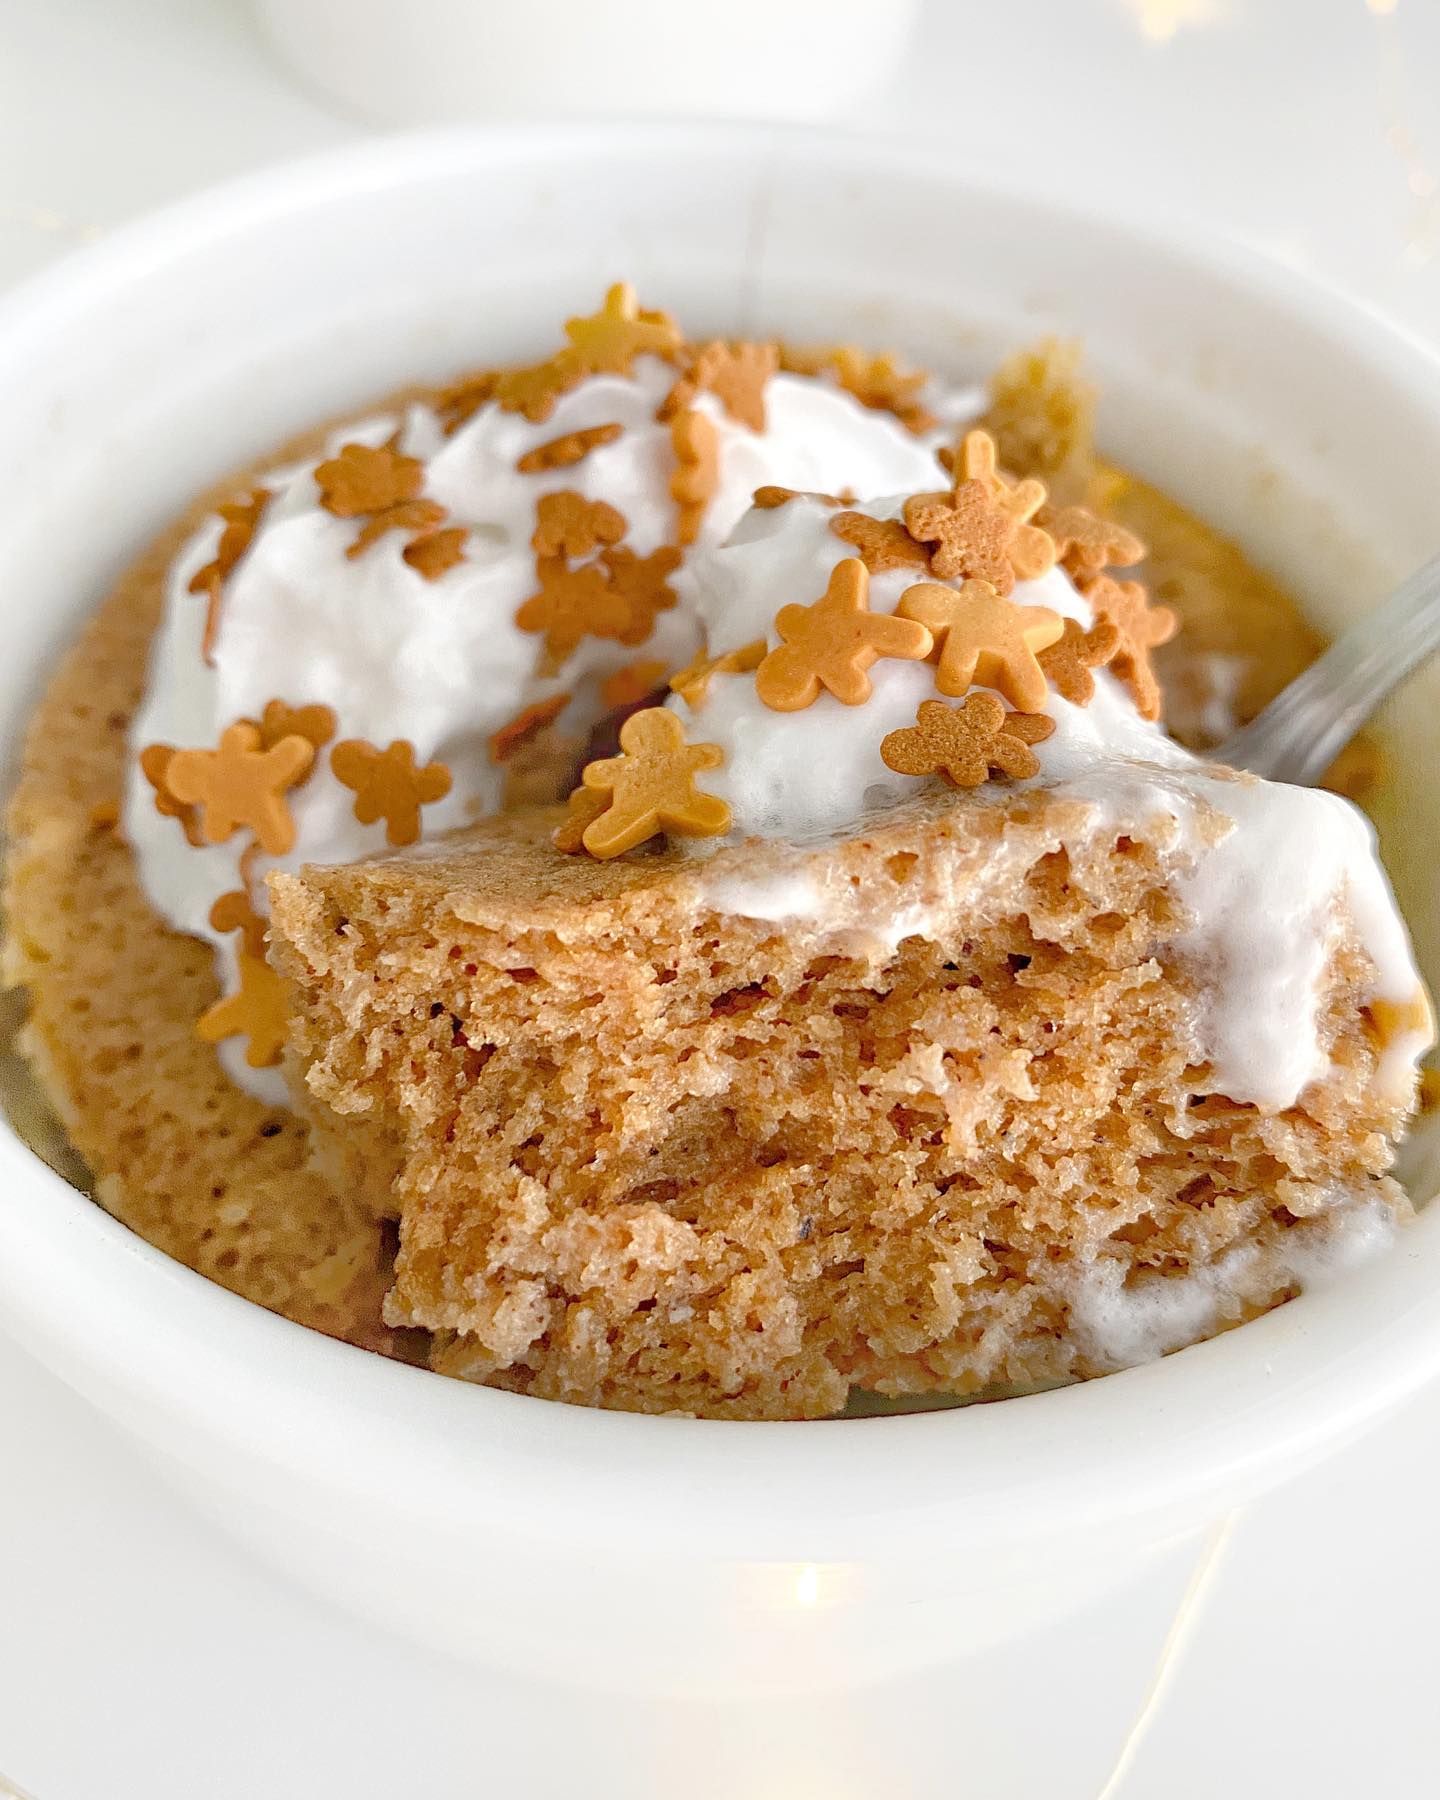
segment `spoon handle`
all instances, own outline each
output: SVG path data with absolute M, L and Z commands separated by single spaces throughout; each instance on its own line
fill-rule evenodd
M 1389 597 L 1336 642 L 1250 722 L 1212 753 L 1215 759 L 1272 780 L 1312 786 L 1391 692 L 1440 646 L 1440 559 L 1439 555 L 1416 571 Z

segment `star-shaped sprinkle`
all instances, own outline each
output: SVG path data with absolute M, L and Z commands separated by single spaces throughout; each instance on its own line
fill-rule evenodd
M 351 518 L 373 515 L 418 497 L 425 475 L 422 463 L 388 445 L 373 447 L 357 443 L 343 444 L 335 457 L 320 463 L 314 471 L 322 506 L 336 517 Z
M 224 584 L 249 547 L 271 495 L 270 490 L 257 486 L 243 499 L 225 503 L 216 508 L 223 526 L 215 557 L 194 574 L 188 585 L 189 593 L 207 595 L 207 608 L 202 637 L 202 657 L 207 665 L 213 666 L 215 640 L 218 632 Z
M 565 323 L 565 336 L 584 373 L 628 375 L 635 356 L 648 353 L 670 360 L 682 349 L 683 337 L 674 320 L 665 313 L 640 309 L 634 288 L 624 281 L 610 287 L 600 310 L 596 314 L 571 318 Z
M 594 449 L 616 441 L 623 435 L 623 425 L 613 422 L 569 432 L 532 448 L 517 459 L 516 469 L 522 473 L 535 473 L 573 466 L 581 461 Z
M 764 704 L 777 711 L 799 710 L 812 704 L 824 688 L 848 706 L 867 701 L 872 687 L 866 671 L 882 656 L 915 660 L 929 655 L 933 642 L 930 630 L 915 620 L 868 611 L 869 573 L 858 558 L 846 558 L 833 569 L 825 594 L 811 605 L 786 604 L 774 621 L 783 644 L 765 657 L 756 674 L 756 691 Z
M 831 532 L 853 547 L 870 572 L 876 574 L 895 568 L 929 569 L 930 554 L 909 532 L 901 522 L 893 520 L 878 520 L 859 512 L 846 510 L 838 513 L 829 521 Z
M 255 1069 L 279 1064 L 288 1031 L 289 984 L 261 957 L 242 949 L 237 959 L 240 988 L 213 1004 L 197 1021 L 196 1033 L 203 1041 L 214 1044 L 235 1035 L 246 1037 L 245 1063 Z
M 608 574 L 610 589 L 629 609 L 629 621 L 617 635 L 620 642 L 632 647 L 644 643 L 653 631 L 656 614 L 674 607 L 677 597 L 668 579 L 679 567 L 682 553 L 676 546 L 663 545 L 643 558 L 624 545 L 602 550 L 598 560 Z
M 295 841 L 295 827 L 286 794 L 308 774 L 315 756 L 315 746 L 300 735 L 288 736 L 263 749 L 260 728 L 251 720 L 241 720 L 224 730 L 216 749 L 180 749 L 171 756 L 163 777 L 171 794 L 185 805 L 199 807 L 201 833 L 206 843 L 222 843 L 241 827 L 249 828 L 266 853 L 277 856 L 288 853 Z
M 571 699 L 570 693 L 560 693 L 528 705 L 489 738 L 490 760 L 497 765 L 505 764 L 559 716 Z
M 761 637 L 735 649 L 711 656 L 702 651 L 684 668 L 674 674 L 669 681 L 670 689 L 681 696 L 692 709 L 698 708 L 705 699 L 711 678 L 718 674 L 739 674 L 754 673 L 765 659 L 767 648 L 766 640 Z
M 308 740 L 317 752 L 334 737 L 337 727 L 336 713 L 327 705 L 316 703 L 292 707 L 278 697 L 267 702 L 259 722 L 261 748 L 268 750 L 286 737 L 299 736 Z
M 1061 638 L 1038 653 L 1039 665 L 1050 687 L 1068 701 L 1078 706 L 1087 706 L 1094 697 L 1095 685 L 1093 670 L 1108 663 L 1120 647 L 1120 632 L 1113 622 L 1103 619 L 1088 631 L 1075 620 L 1066 618 Z
M 523 602 L 514 616 L 521 631 L 544 633 L 547 653 L 553 661 L 563 661 L 586 635 L 617 640 L 630 629 L 634 616 L 631 602 L 614 588 L 605 569 L 594 561 L 572 569 L 563 557 L 540 557 L 536 563 L 538 590 Z
M 1101 518 L 1080 505 L 1070 505 L 1046 513 L 1041 521 L 1054 542 L 1059 560 L 1076 578 L 1090 578 L 1113 566 L 1127 567 L 1138 562 L 1147 554 L 1144 543 L 1124 527 Z
M 903 593 L 897 610 L 902 617 L 920 621 L 941 648 L 936 685 L 943 694 L 959 697 L 977 684 L 995 688 L 1022 711 L 1036 711 L 1043 706 L 1048 689 L 1045 677 L 1036 653 L 1059 640 L 1064 626 L 1060 615 L 1048 607 L 1022 606 L 998 594 L 991 583 L 973 578 L 957 588 L 932 582 L 917 583 Z
M 396 847 L 412 844 L 420 837 L 420 807 L 443 799 L 451 789 L 450 770 L 437 760 L 417 769 L 413 745 L 406 739 L 392 741 L 383 751 L 365 740 L 351 739 L 337 744 L 331 754 L 331 770 L 339 781 L 354 792 L 353 815 L 363 825 L 385 819 L 387 841 Z
M 690 408 L 701 391 L 709 391 L 719 399 L 728 416 L 758 434 L 766 430 L 765 387 L 779 365 L 779 351 L 775 343 L 710 341 L 696 352 L 688 368 L 663 401 L 657 416 L 665 421 L 679 411 Z
M 243 888 L 223 892 L 213 903 L 208 916 L 212 929 L 222 933 L 243 932 L 243 948 L 251 957 L 264 959 L 267 922 L 254 908 L 248 892 Z
M 596 858 L 607 859 L 623 853 L 660 832 L 685 836 L 713 836 L 728 831 L 731 815 L 727 803 L 695 787 L 696 774 L 721 766 L 724 752 L 714 744 L 687 744 L 680 719 L 666 708 L 648 708 L 629 716 L 620 729 L 621 755 L 588 763 L 581 776 L 585 788 L 609 797 L 607 808 L 585 827 L 582 838 L 585 849 Z
M 1150 651 L 1172 639 L 1179 627 L 1178 615 L 1168 607 L 1148 605 L 1148 592 L 1140 582 L 1118 580 L 1103 574 L 1077 584 L 1094 609 L 1097 621 L 1108 621 L 1118 630 L 1120 642 L 1111 657 L 1110 668 L 1129 688 L 1143 718 L 1158 720 L 1161 712 L 1161 690 L 1150 659 Z
M 1021 779 L 1037 775 L 1040 766 L 1031 746 L 1048 738 L 1055 728 L 1050 716 L 1008 712 L 996 694 L 974 692 L 956 708 L 934 700 L 920 703 L 916 726 L 889 732 L 881 743 L 881 758 L 896 773 L 918 776 L 937 774 L 954 788 L 970 788 L 983 784 L 993 772 Z
M 706 508 L 719 483 L 719 437 L 714 425 L 707 415 L 692 409 L 675 413 L 671 421 L 671 435 L 676 463 L 670 482 L 670 492 L 677 505 L 677 539 L 682 546 L 695 543 Z
M 599 547 L 618 544 L 625 534 L 626 520 L 618 510 L 606 502 L 590 499 L 574 490 L 561 490 L 541 497 L 537 503 L 535 529 L 531 541 L 538 558 L 565 557 L 574 559 L 586 556 Z

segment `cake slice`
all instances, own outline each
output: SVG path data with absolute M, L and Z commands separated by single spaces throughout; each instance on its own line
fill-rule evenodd
M 388 1318 L 436 1332 L 436 1367 L 494 1385 L 580 1403 L 721 1417 L 790 1418 L 833 1415 L 854 1386 L 893 1396 L 1089 1377 L 1210 1334 L 1288 1298 L 1317 1268 L 1383 1239 L 1408 1205 L 1386 1169 L 1410 1096 L 1417 1017 L 1382 1002 L 1372 930 L 1341 879 L 1311 920 L 1273 920 L 1280 933 L 1316 932 L 1287 1030 L 1310 1033 L 1300 1093 L 1233 1098 L 1277 1021 L 1236 1007 L 1238 928 L 1213 916 L 1217 848 L 1247 833 L 1215 801 L 1264 785 L 1208 773 L 1183 801 L 1159 781 L 1125 815 L 1084 785 L 926 793 L 884 811 L 838 843 L 732 843 L 703 858 L 673 846 L 602 861 L 556 853 L 553 808 L 494 819 L 463 835 L 370 862 L 272 876 L 271 956 L 298 987 L 290 1078 L 317 1135 L 375 1208 L 399 1216 L 400 1250 Z M 1290 793 L 1295 809 L 1344 807 L 1328 795 Z

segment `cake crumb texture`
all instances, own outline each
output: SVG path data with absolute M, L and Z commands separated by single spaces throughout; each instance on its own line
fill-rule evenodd
M 1287 1246 L 1339 1203 L 1406 1209 L 1386 1170 L 1399 1113 L 1375 1091 L 1376 1037 L 1362 1010 L 1373 966 L 1341 929 L 1325 980 L 1320 1027 L 1332 1072 L 1279 1116 L 1206 1092 L 1194 977 L 1168 953 L 1184 924 L 1168 884 L 1183 848 L 1086 827 L 1083 803 L 1036 791 L 999 803 L 948 793 L 884 815 L 866 835 L 807 854 L 751 842 L 722 850 L 704 865 L 671 850 L 604 863 L 554 854 L 555 808 L 489 821 L 459 838 L 366 864 L 272 877 L 272 956 L 299 988 L 296 1076 L 321 1136 L 344 1138 L 359 1120 L 393 1155 L 369 1164 L 372 1204 L 399 1209 L 401 1246 L 386 1316 L 436 1333 L 435 1367 L 517 1391 L 587 1404 L 738 1418 L 823 1417 L 842 1408 L 852 1385 L 892 1396 L 1030 1385 L 1103 1373 L 1124 1360 L 1092 1325 L 1147 1278 L 1198 1275 L 1211 1298 L 1181 1334 L 1190 1342 L 1293 1294 Z M 707 903 L 707 884 L 764 895 L 786 880 L 814 883 L 829 921 L 747 919 Z M 900 907 L 918 923 L 897 946 L 882 934 Z
M 1048 800 L 916 805 L 827 858 L 814 879 L 839 899 L 844 927 L 766 923 L 706 897 L 702 871 L 673 852 L 637 854 L 602 868 L 550 848 L 556 814 L 524 808 L 560 790 L 581 748 L 549 726 L 506 763 L 508 819 L 394 860 L 276 880 L 278 961 L 302 990 L 291 1072 L 308 1117 L 261 1105 L 232 1084 L 194 1023 L 219 997 L 210 945 L 166 928 L 149 905 L 117 824 L 130 718 L 140 699 L 170 560 L 197 526 L 253 478 L 241 474 L 203 498 L 124 577 L 61 665 L 32 723 L 11 816 L 3 974 L 29 1001 L 19 1044 L 112 1213 L 159 1248 L 261 1305 L 364 1346 L 412 1356 L 429 1332 L 433 1367 L 498 1387 L 599 1405 L 744 1418 L 825 1416 L 855 1387 L 886 1395 L 994 1391 L 1102 1373 L 1126 1358 L 1096 1325 L 1155 1279 L 1192 1308 L 1178 1343 L 1239 1322 L 1294 1292 L 1292 1244 L 1338 1207 L 1407 1208 L 1385 1171 L 1399 1114 L 1375 1098 L 1376 1034 L 1363 1008 L 1371 967 L 1342 931 L 1328 969 L 1321 1024 L 1332 1073 L 1278 1117 L 1205 1093 L 1192 973 L 1169 957 L 1173 847 L 1129 837 L 1087 842 Z M 1092 394 L 1066 347 L 1040 346 L 1001 370 L 987 418 L 1011 472 L 1045 476 L 1054 502 L 1092 504 L 1150 542 L 1146 575 L 1186 628 L 1158 657 L 1174 735 L 1203 751 L 1252 714 L 1320 648 L 1292 601 L 1230 545 L 1164 495 L 1096 458 Z M 770 851 L 719 853 L 732 893 L 797 879 Z M 1384 773 L 1372 741 L 1356 740 L 1330 782 L 1357 797 Z M 266 460 L 313 456 L 329 427 Z M 896 913 L 917 925 L 897 946 L 884 933 Z
M 380 1303 L 389 1275 L 384 1226 L 357 1197 L 344 1198 L 309 1167 L 307 1128 L 294 1115 L 251 1099 L 227 1078 L 212 1046 L 195 1036 L 195 1021 L 219 996 L 211 947 L 164 925 L 141 891 L 133 856 L 117 830 L 129 721 L 143 690 L 149 642 L 160 614 L 167 569 L 180 545 L 234 484 L 228 483 L 157 541 L 120 581 L 66 656 L 35 713 L 26 739 L 21 777 L 10 808 L 3 977 L 27 991 L 29 1012 L 19 1043 L 79 1154 L 94 1173 L 96 1196 L 117 1218 L 157 1247 L 241 1295 L 288 1317 L 372 1348 L 394 1350 L 401 1341 L 381 1320 Z

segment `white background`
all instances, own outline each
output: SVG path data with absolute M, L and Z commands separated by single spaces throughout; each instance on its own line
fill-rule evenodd
M 43 1800 L 358 1800 L 412 1790 L 430 1797 L 682 1794 L 686 1800 L 948 1800 L 961 1793 L 983 1800 L 1249 1800 L 1263 1796 L 1428 1797 L 1440 1792 L 1440 1741 L 1431 1622 L 1440 1588 L 1432 1490 L 1440 1470 L 1440 1393 L 1391 1420 L 1361 1446 L 1229 1524 L 1194 1592 L 1195 1548 L 1179 1548 L 1158 1576 L 1047 1639 L 903 1683 L 828 1699 L 719 1706 L 618 1702 L 482 1676 L 377 1636 L 280 1585 L 186 1511 L 134 1450 L 49 1377 L 0 1342 L 0 1768 Z M 1355 293 L 1412 331 L 1440 342 L 1440 0 L 931 0 L 915 75 L 843 122 L 926 135 L 951 163 L 1234 233 Z M 0 285 L 16 279 L 131 215 L 227 174 L 356 137 L 367 128 L 303 93 L 271 65 L 239 0 L 0 0 Z M 1036 1730 L 1028 1741 L 998 1741 L 986 1721 L 1033 1686 Z

